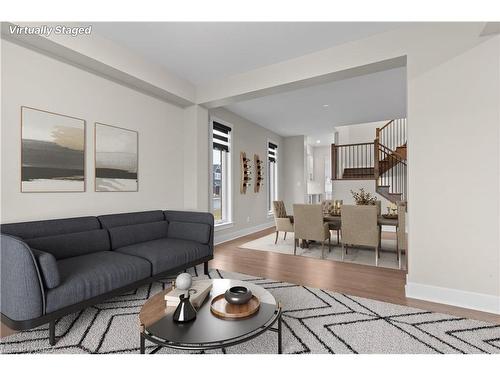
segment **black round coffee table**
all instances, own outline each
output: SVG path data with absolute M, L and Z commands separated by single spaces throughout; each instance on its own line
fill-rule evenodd
M 205 302 L 197 312 L 197 318 L 191 322 L 180 324 L 173 321 L 172 316 L 176 307 L 166 307 L 164 297 L 171 289 L 166 289 L 147 300 L 140 312 L 139 317 L 141 326 L 140 343 L 141 354 L 145 354 L 145 341 L 148 340 L 158 346 L 149 353 L 153 354 L 163 347 L 185 350 L 207 350 L 224 348 L 240 344 L 255 338 L 268 330 L 278 333 L 278 354 L 282 353 L 281 316 L 282 311 L 281 306 L 269 292 L 260 286 L 243 281 L 226 279 L 214 279 L 212 289 Z M 240 320 L 225 320 L 215 317 L 210 310 L 210 303 L 213 298 L 224 293 L 229 287 L 240 285 L 249 288 L 260 301 L 260 308 L 256 314 L 248 318 Z M 277 322 L 277 328 L 272 327 Z

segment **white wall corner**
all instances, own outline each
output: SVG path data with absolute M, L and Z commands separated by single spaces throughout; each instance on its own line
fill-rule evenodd
M 407 282 L 405 289 L 407 298 L 411 298 L 455 306 L 482 311 L 491 313 L 500 314 L 500 296 L 472 292 L 435 286 L 416 283 L 411 282 Z

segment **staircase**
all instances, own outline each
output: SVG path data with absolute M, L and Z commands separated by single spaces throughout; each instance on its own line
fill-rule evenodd
M 407 131 L 406 118 L 390 120 L 384 127 L 376 129 L 374 142 L 340 145 L 332 144 L 332 180 L 374 180 L 376 192 L 391 202 L 407 200 Z

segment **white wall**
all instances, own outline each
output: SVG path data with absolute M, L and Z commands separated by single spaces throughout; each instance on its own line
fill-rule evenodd
M 205 108 L 195 105 L 185 109 L 184 114 L 183 134 L 184 136 L 184 182 L 184 209 L 207 211 L 209 210 L 209 197 L 208 193 L 209 185 L 209 172 L 210 168 L 207 156 L 211 147 L 209 140 L 209 117 L 208 112 Z
M 148 209 L 183 208 L 183 143 L 178 141 L 183 137 L 183 110 L 179 108 L 41 54 L 2 40 L 2 93 L 1 138 L 2 172 L 1 221 L 5 222 L 122 212 Z M 20 108 L 24 105 L 86 119 L 86 185 L 87 191 L 82 193 L 20 193 Z M 94 192 L 93 128 L 96 121 L 139 131 L 139 192 Z
M 339 144 L 347 144 L 360 143 L 373 142 L 375 138 L 376 134 L 376 128 L 380 128 L 384 126 L 389 120 L 387 121 L 381 121 L 359 124 L 344 126 L 335 127 L 334 130 L 338 132 L 339 136 Z
M 317 146 L 313 148 L 313 176 L 315 182 L 319 183 L 323 195 L 323 199 L 325 199 L 325 158 L 331 159 L 331 146 Z
M 292 208 L 294 203 L 304 203 L 305 201 L 307 185 L 306 184 L 306 140 L 304 136 L 294 136 L 292 137 L 287 137 L 283 139 L 284 145 L 284 162 L 282 162 L 284 173 L 283 181 L 284 191 L 283 198 L 288 214 L 292 214 L 293 212 Z
M 500 80 L 500 37 L 497 36 L 446 60 L 409 80 L 409 185 L 410 218 L 408 294 L 413 297 L 438 300 L 442 302 L 500 312 L 499 180 L 498 175 L 499 168 Z M 414 66 L 409 65 L 410 72 Z
M 229 228 L 220 230 L 216 229 L 215 238 L 216 243 L 250 233 L 274 225 L 274 218 L 268 215 L 267 204 L 267 171 L 264 169 L 264 184 L 259 193 L 255 193 L 253 183 L 245 194 L 240 194 L 240 152 L 245 152 L 248 158 L 253 159 L 254 154 L 258 154 L 262 160 L 266 160 L 268 141 L 272 141 L 278 145 L 278 175 L 279 199 L 283 194 L 285 187 L 283 161 L 285 157 L 282 137 L 223 108 L 218 108 L 209 111 L 210 116 L 224 121 L 232 125 L 232 166 L 233 210 L 233 225 Z M 204 191 L 208 198 L 209 189 Z

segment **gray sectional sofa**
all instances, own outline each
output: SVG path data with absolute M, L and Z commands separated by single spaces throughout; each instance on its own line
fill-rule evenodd
M 213 258 L 213 240 L 214 218 L 210 213 L 159 210 L 142 212 L 5 224 L 1 225 L 1 245 L 0 249 L 1 271 L 1 319 L 8 326 L 16 330 L 24 330 L 48 323 L 50 344 L 55 345 L 55 323 L 56 319 L 104 300 L 110 297 L 201 263 L 205 264 L 204 271 L 208 274 L 208 261 Z

